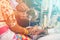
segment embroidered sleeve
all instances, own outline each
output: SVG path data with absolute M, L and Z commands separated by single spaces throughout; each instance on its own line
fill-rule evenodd
M 12 27 L 15 26 L 16 22 L 15 16 L 12 8 L 9 3 L 10 2 L 8 2 L 4 0 L 2 1 L 0 1 L 1 5 L 1 8 L 2 14 L 4 18 L 4 19 L 8 25 Z

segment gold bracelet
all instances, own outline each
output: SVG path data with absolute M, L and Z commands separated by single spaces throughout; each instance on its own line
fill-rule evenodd
M 27 31 L 24 27 L 24 34 L 28 34 L 29 33 L 28 30 Z

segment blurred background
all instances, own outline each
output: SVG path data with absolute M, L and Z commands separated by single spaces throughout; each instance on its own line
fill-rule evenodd
M 59 3 L 60 5 L 60 0 L 23 0 L 27 5 L 29 8 L 35 10 L 34 12 L 36 13 L 28 14 L 33 17 L 33 15 L 36 19 L 35 18 L 34 22 L 35 23 L 31 22 L 30 26 L 33 25 L 37 25 L 44 28 L 49 27 L 47 28 L 49 33 L 52 32 L 50 33 L 56 32 L 54 33 L 59 33 L 60 31 L 60 24 L 59 26 L 60 22 L 60 7 Z M 29 17 L 30 18 L 31 20 L 31 17 Z M 32 18 L 32 19 L 33 19 L 34 18 Z M 49 29 L 48 30 L 48 28 L 49 28 Z M 51 28 L 51 29 L 50 30 L 50 28 Z

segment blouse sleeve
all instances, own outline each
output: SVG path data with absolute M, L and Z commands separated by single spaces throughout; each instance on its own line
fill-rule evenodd
M 2 5 L 1 6 L 2 16 L 3 16 L 5 21 L 6 21 L 9 26 L 13 27 L 16 23 L 15 15 L 14 15 L 12 7 L 9 5 L 8 1 L 1 1 Z

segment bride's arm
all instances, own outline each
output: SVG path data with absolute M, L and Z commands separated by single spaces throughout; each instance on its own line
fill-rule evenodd
M 4 0 L 3 0 L 1 6 L 1 11 L 6 23 L 7 23 L 8 26 L 9 24 L 10 29 L 15 32 L 17 33 L 28 34 L 28 30 L 27 29 L 22 27 L 18 25 L 15 17 L 15 14 L 8 1 Z

